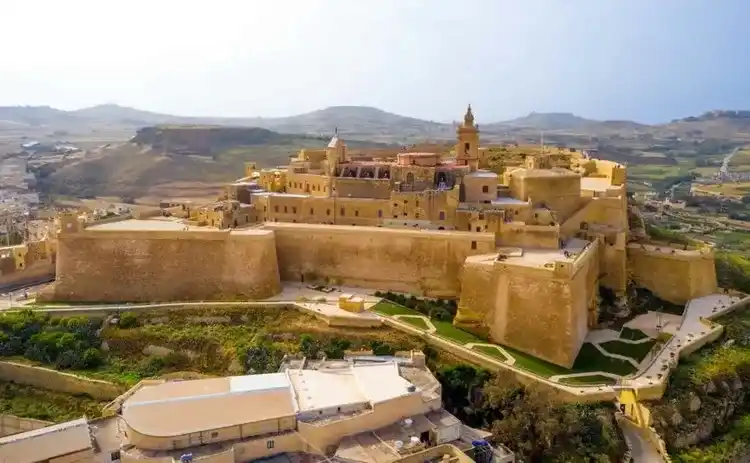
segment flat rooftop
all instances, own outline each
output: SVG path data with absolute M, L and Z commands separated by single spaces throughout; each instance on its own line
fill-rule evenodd
M 158 385 L 142 387 L 123 403 L 122 416 L 131 427 L 142 434 L 161 437 L 181 435 L 189 433 L 234 426 L 295 415 L 297 408 L 290 382 L 284 373 L 268 374 L 169 382 Z
M 538 267 L 543 268 L 545 264 L 553 262 L 574 262 L 580 254 L 589 243 L 588 241 L 575 238 L 565 243 L 564 247 L 560 249 L 532 249 L 524 248 L 522 253 L 513 252 L 503 260 L 504 263 L 532 267 Z M 569 254 L 566 258 L 566 252 Z
M 145 232 L 150 231 L 180 231 L 193 232 L 197 231 L 211 233 L 211 232 L 220 233 L 245 234 L 265 235 L 269 232 L 260 229 L 254 228 L 232 229 L 232 230 L 209 227 L 197 226 L 188 225 L 184 223 L 172 220 L 161 220 L 127 219 L 120 221 L 92 225 L 85 228 L 86 231 L 105 232 L 114 231 L 141 231 Z
M 71 454 L 92 448 L 91 436 L 86 418 L 79 419 L 26 432 L 0 438 L 0 462 L 17 463 L 26 463 L 42 461 L 47 461 L 66 454 Z
M 300 411 L 309 411 L 342 406 L 351 406 L 359 404 L 374 404 L 400 397 L 409 393 L 408 388 L 413 384 L 400 375 L 398 365 L 394 362 L 348 365 L 337 368 L 325 368 L 317 370 L 287 370 L 291 382 L 295 390 Z
M 97 224 L 86 227 L 86 230 L 97 231 L 176 231 L 183 230 L 186 224 L 174 221 L 162 220 L 127 219 L 125 220 L 101 224 Z
M 581 180 L 581 189 L 584 190 L 603 192 L 610 188 L 612 186 L 610 180 L 606 178 L 590 177 L 582 177 Z

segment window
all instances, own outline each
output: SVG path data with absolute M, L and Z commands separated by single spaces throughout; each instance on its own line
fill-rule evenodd
M 292 207 L 292 211 L 295 215 L 297 213 L 297 209 L 296 207 Z
M 382 210 L 378 210 L 378 215 L 377 213 L 378 218 L 382 218 Z
M 488 193 L 489 191 L 489 186 L 485 185 L 482 188 L 482 192 L 484 193 Z
M 314 215 L 314 210 L 312 207 L 310 210 L 310 215 Z
M 278 213 L 279 209 L 277 205 L 275 206 L 274 207 L 274 212 Z
M 471 227 L 470 223 L 467 227 L 467 230 L 470 231 L 471 231 Z
M 343 208 L 340 208 L 340 214 L 341 216 L 345 216 L 345 208 L 341 207 Z
M 471 244 L 471 248 L 472 250 L 476 250 L 477 248 L 477 243 L 476 241 L 472 241 Z
M 271 440 L 267 441 L 267 449 L 273 449 L 275 445 L 274 440 Z
M 326 215 L 329 216 L 330 216 L 330 211 L 331 213 L 330 209 L 327 209 L 326 211 Z
M 211 434 L 211 438 L 214 439 L 218 437 L 219 435 L 219 433 L 217 432 L 212 432 Z
M 470 146 L 471 146 L 469 142 L 466 142 L 464 145 L 464 151 L 468 153 L 469 149 L 470 151 Z
M 264 213 L 267 212 L 267 206 L 265 206 L 264 205 L 263 210 Z
M 287 206 L 284 206 L 284 213 L 287 213 L 288 211 L 288 210 Z
M 481 231 L 481 227 L 477 226 L 479 227 L 476 227 L 476 231 L 479 232 Z
M 444 211 L 440 211 L 439 214 L 439 220 L 443 221 L 444 219 L 445 221 L 445 213 Z
M 355 217 L 358 217 L 359 215 L 359 214 L 358 210 L 355 210 Z

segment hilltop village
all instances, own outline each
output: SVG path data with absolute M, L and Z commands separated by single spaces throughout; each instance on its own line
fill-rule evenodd
M 480 147 L 479 130 L 470 106 L 457 130 L 454 155 L 404 151 L 389 159 L 352 159 L 342 138 L 336 134 L 324 150 L 303 150 L 285 167 L 259 170 L 250 162 L 243 178 L 228 185 L 225 201 L 188 211 L 184 204 L 173 209 L 185 219 L 157 220 L 116 220 L 88 225 L 74 214 L 59 217 L 56 283 L 40 299 L 79 302 L 164 301 L 266 299 L 281 293 L 284 283 L 338 285 L 372 291 L 395 291 L 422 296 L 459 299 L 454 325 L 563 367 L 571 367 L 590 328 L 596 325 L 599 287 L 623 299 L 631 283 L 647 288 L 662 299 L 678 304 L 717 292 L 712 249 L 671 248 L 638 242 L 640 229 L 630 230 L 625 166 L 593 158 L 572 149 L 557 149 L 503 159 L 502 173 L 487 170 L 491 151 Z
M 166 201 L 159 216 L 60 214 L 45 239 L 6 250 L 16 279 L 37 253 L 56 266 L 56 281 L 38 293 L 35 304 L 69 304 L 74 312 L 105 314 L 104 324 L 122 325 L 122 304 L 141 304 L 138 311 L 146 326 L 155 323 L 146 312 L 156 303 L 170 303 L 170 310 L 182 313 L 189 305 L 234 304 L 242 310 L 301 310 L 334 327 L 355 331 L 392 327 L 465 361 L 496 371 L 508 370 L 524 381 L 546 385 L 568 402 L 617 402 L 619 412 L 656 443 L 648 409 L 639 402 L 661 398 L 678 358 L 718 339 L 724 328 L 707 320 L 738 306 L 737 296 L 719 293 L 712 248 L 649 241 L 641 215 L 628 199 L 625 166 L 573 149 L 543 148 L 526 153 L 481 145 L 479 129 L 470 106 L 456 130 L 456 143 L 450 153 L 407 149 L 380 156 L 353 155 L 337 132 L 324 150 L 302 149 L 286 166 L 260 169 L 253 162 L 247 163 L 243 177 L 226 186 L 223 196 L 208 206 Z M 278 372 L 176 381 L 144 379 L 108 404 L 105 419 L 72 421 L 0 438 L 0 461 L 174 462 L 239 463 L 267 457 L 283 463 L 304 461 L 502 463 L 514 461 L 514 453 L 502 445 L 490 445 L 492 434 L 468 427 L 444 408 L 440 384 L 427 367 L 423 351 L 376 355 L 374 346 L 371 353 L 343 353 L 335 359 L 285 356 Z M 625 313 L 637 287 L 668 303 L 685 306 L 685 314 L 653 323 L 652 312 L 633 318 L 634 328 L 600 329 L 604 295 Z M 409 301 L 456 309 L 448 319 L 421 314 L 405 306 Z M 4 368 L 28 384 L 42 384 L 31 367 L 16 365 Z M 609 343 L 644 351 L 631 357 L 601 347 Z M 195 316 L 199 323 L 232 323 L 233 317 Z M 580 358 L 604 360 L 581 369 Z M 53 316 L 69 313 L 50 305 Z M 637 339 L 620 339 L 623 333 L 638 334 Z

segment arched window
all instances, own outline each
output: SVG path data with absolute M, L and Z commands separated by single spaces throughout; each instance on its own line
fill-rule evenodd
M 414 181 L 414 174 L 410 172 L 410 173 L 407 174 L 406 178 L 406 182 L 410 184 L 412 184 Z

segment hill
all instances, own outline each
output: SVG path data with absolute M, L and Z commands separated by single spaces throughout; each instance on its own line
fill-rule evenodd
M 454 124 L 430 121 L 399 115 L 368 106 L 335 106 L 302 114 L 273 118 L 253 117 L 249 118 L 187 117 L 157 113 L 110 104 L 70 111 L 64 111 L 44 106 L 36 107 L 0 107 L 0 136 L 40 136 L 63 133 L 72 137 L 95 134 L 128 138 L 141 127 L 163 124 L 215 125 L 265 128 L 279 133 L 329 136 L 336 127 L 347 138 L 366 139 L 376 141 L 409 143 L 422 142 L 427 139 L 445 140 L 454 138 Z M 555 135 L 608 136 L 615 135 L 633 139 L 639 136 L 750 139 L 750 111 L 726 111 L 720 110 L 693 117 L 688 117 L 663 124 L 649 125 L 623 120 L 598 121 L 569 113 L 550 113 L 534 112 L 522 117 L 505 121 L 480 123 L 484 139 L 489 142 L 518 139 L 538 139 L 540 131 L 548 132 L 551 137 Z
M 285 134 L 254 127 L 180 126 L 150 126 L 139 130 L 130 142 L 105 146 L 87 151 L 83 157 L 70 159 L 56 164 L 45 164 L 33 170 L 38 178 L 38 189 L 44 194 L 82 197 L 105 196 L 134 197 L 164 197 L 175 196 L 196 198 L 215 196 L 225 183 L 241 176 L 247 161 L 256 161 L 262 167 L 285 163 L 288 158 L 302 148 L 323 148 L 327 143 L 329 138 Z M 387 148 L 391 145 L 352 140 L 346 140 L 349 148 Z

